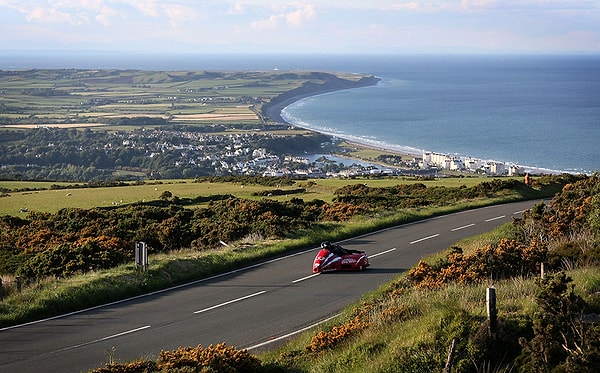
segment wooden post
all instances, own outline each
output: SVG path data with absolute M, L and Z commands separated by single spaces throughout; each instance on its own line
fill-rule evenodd
M 16 277 L 17 292 L 19 292 L 20 293 L 22 289 L 22 278 L 19 276 Z
M 444 373 L 448 373 L 452 370 L 451 369 L 453 354 L 455 349 L 456 339 L 452 339 L 450 348 L 448 354 L 445 366 L 443 372 Z
M 3 293 L 2 278 L 0 278 L 0 301 L 3 301 Z
M 487 313 L 489 324 L 489 330 L 488 328 L 490 338 L 495 339 L 496 334 L 497 330 L 497 317 L 496 300 L 496 296 L 495 287 L 488 287 L 487 290 L 486 300 L 487 306 Z
M 540 264 L 540 276 L 543 280 L 545 277 L 545 264 L 546 263 L 542 262 Z

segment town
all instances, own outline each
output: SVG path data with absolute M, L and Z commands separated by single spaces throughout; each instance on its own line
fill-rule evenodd
M 77 181 L 98 181 L 117 178 L 124 180 L 143 179 L 166 179 L 232 175 L 287 176 L 293 178 L 312 178 L 409 175 L 427 177 L 474 174 L 495 176 L 524 174 L 523 169 L 501 163 L 427 152 L 421 156 L 395 155 L 384 150 L 375 159 L 362 159 L 353 152 L 359 145 L 347 143 L 341 139 L 280 124 L 268 126 L 268 131 L 252 128 L 247 130 L 235 129 L 225 125 L 215 125 L 207 127 L 168 126 L 142 127 L 127 131 L 113 130 L 70 129 L 49 127 L 40 127 L 24 131 L 6 133 L 0 160 L 0 178 L 22 180 L 43 179 Z

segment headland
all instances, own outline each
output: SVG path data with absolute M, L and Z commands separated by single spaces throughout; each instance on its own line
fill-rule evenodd
M 268 104 L 264 106 L 262 110 L 264 115 L 274 122 L 281 123 L 288 123 L 282 118 L 281 113 L 284 108 L 295 102 L 308 97 L 335 91 L 347 89 L 359 88 L 376 85 L 381 79 L 374 76 L 362 77 L 357 80 L 352 80 L 340 78 L 332 74 L 320 72 L 314 72 L 310 74 L 316 79 L 323 81 L 323 83 L 305 82 L 302 86 L 283 93 L 272 98 Z

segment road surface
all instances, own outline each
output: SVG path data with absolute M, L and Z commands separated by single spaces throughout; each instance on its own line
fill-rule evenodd
M 9 328 L 0 329 L 0 372 L 85 372 L 102 366 L 109 361 L 126 362 L 138 359 L 155 359 L 161 350 L 171 350 L 180 347 L 206 346 L 223 342 L 238 349 L 247 348 L 252 352 L 272 346 L 335 315 L 346 306 L 360 299 L 362 295 L 388 282 L 417 263 L 419 259 L 448 248 L 459 239 L 491 230 L 519 215 L 524 210 L 532 207 L 537 201 L 527 201 L 461 212 L 400 226 L 355 238 L 342 242 L 345 247 L 366 251 L 370 258 L 371 267 L 365 272 L 312 274 L 311 267 L 317 248 L 272 260 L 225 274 L 143 296 L 50 319 Z

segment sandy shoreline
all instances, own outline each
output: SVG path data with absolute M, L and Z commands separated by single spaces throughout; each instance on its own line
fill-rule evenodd
M 290 125 L 303 128 L 303 129 L 324 134 L 328 136 L 339 137 L 339 136 L 317 131 L 312 128 L 302 127 L 287 121 L 281 115 L 283 110 L 290 105 L 305 98 L 322 94 L 332 92 L 348 89 L 359 88 L 376 85 L 381 79 L 370 76 L 369 78 L 364 78 L 354 84 L 349 86 L 315 85 L 299 90 L 293 90 L 277 97 L 282 99 L 268 105 L 264 111 L 265 115 L 272 121 L 279 123 L 286 123 Z M 360 148 L 371 149 L 397 155 L 413 157 L 422 157 L 421 153 L 417 151 L 402 151 L 360 142 L 352 139 L 342 138 L 345 142 Z

